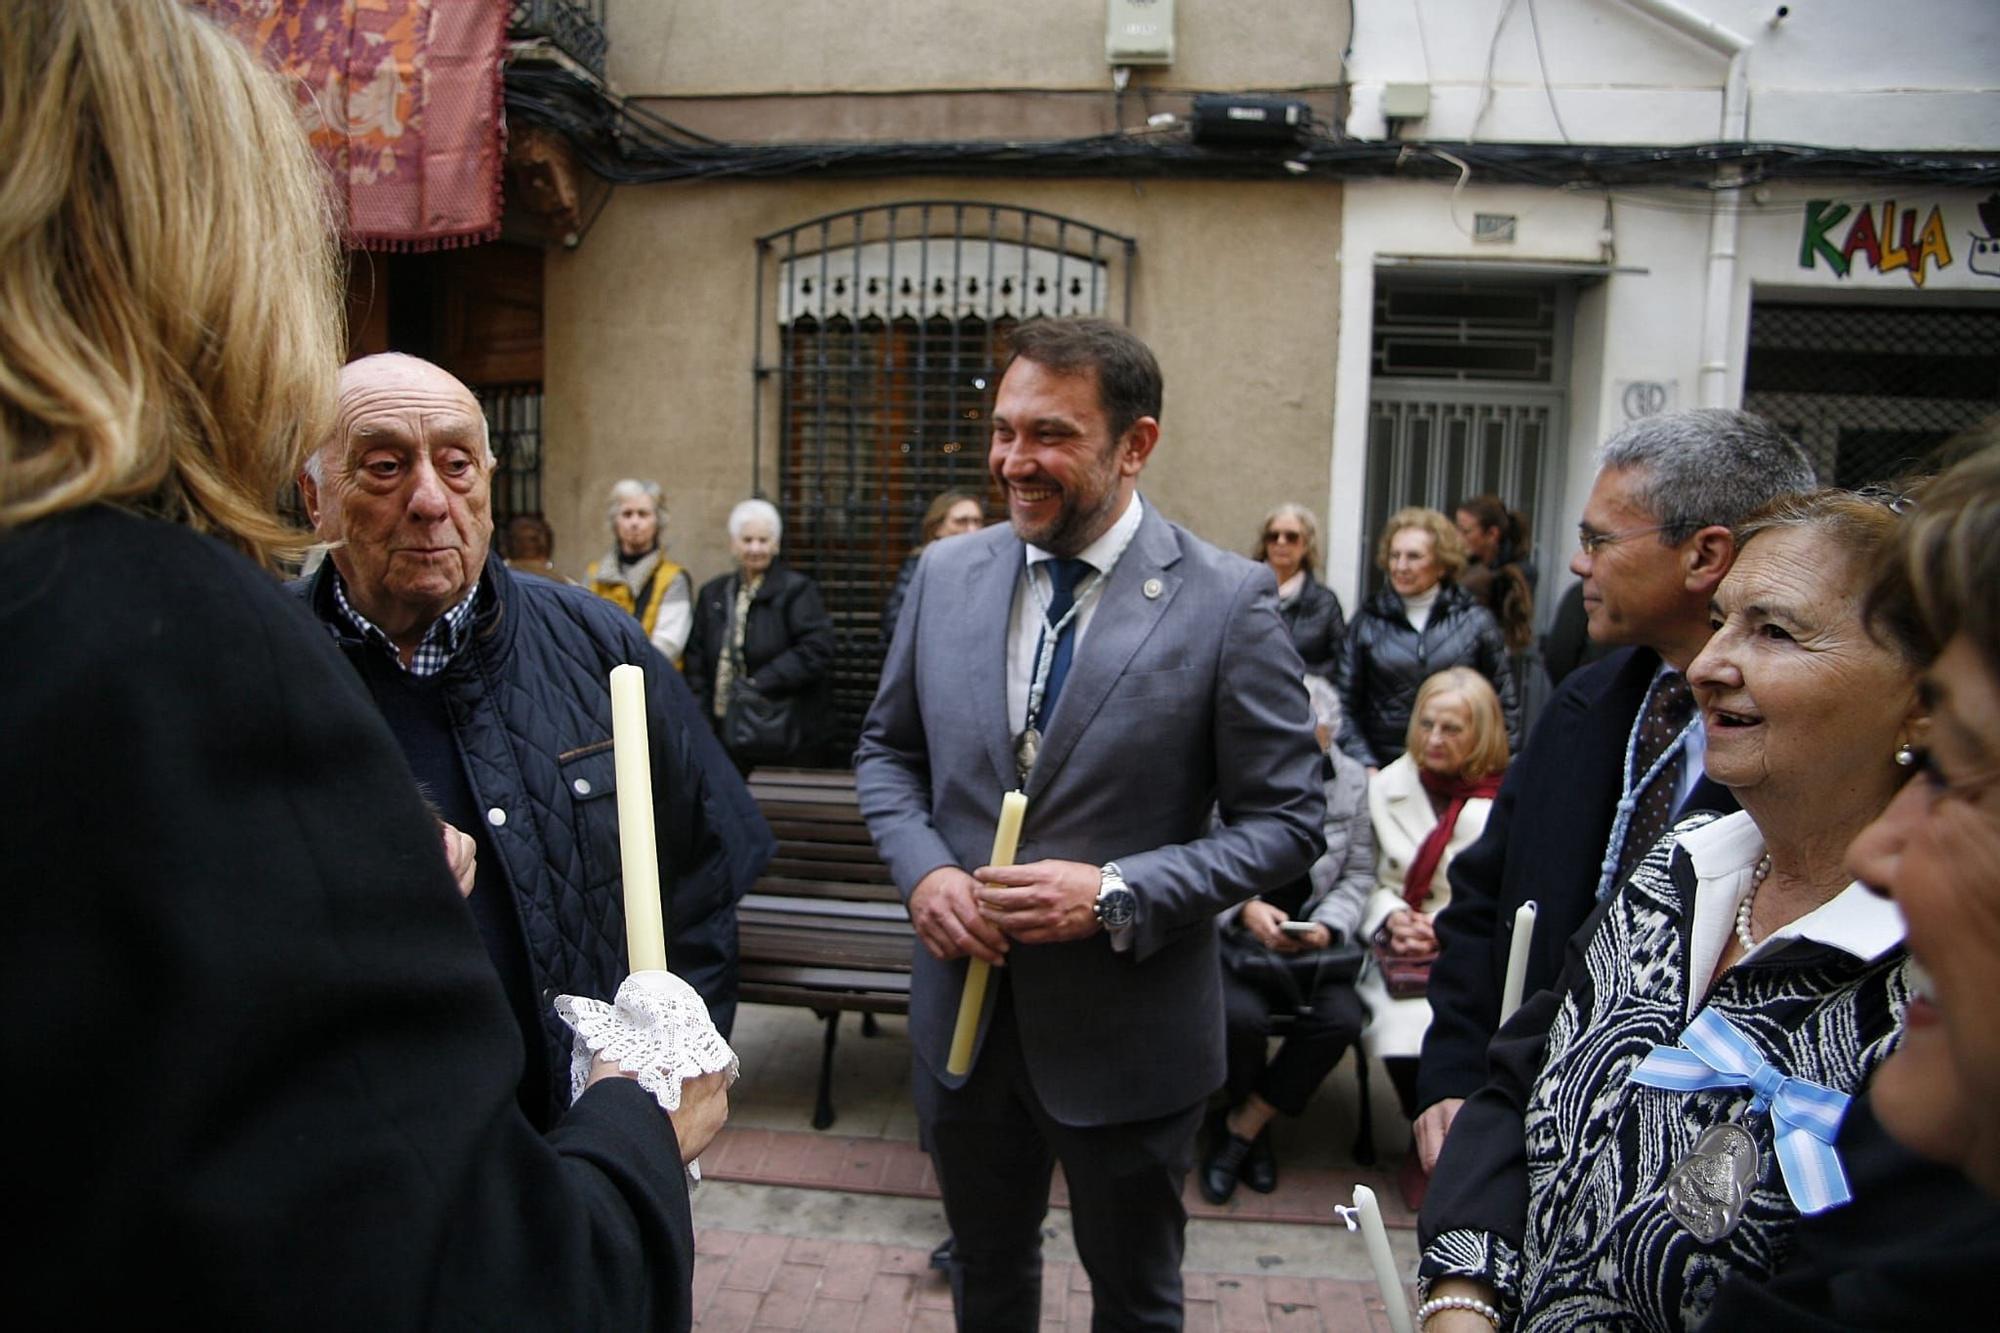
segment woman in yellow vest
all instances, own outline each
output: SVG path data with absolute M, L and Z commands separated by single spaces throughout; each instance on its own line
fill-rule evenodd
M 586 584 L 592 591 L 636 616 L 654 647 L 679 668 L 692 622 L 691 577 L 681 566 L 665 558 L 661 546 L 660 486 L 653 481 L 619 480 L 611 489 L 609 516 L 614 540 L 611 549 L 587 567 Z

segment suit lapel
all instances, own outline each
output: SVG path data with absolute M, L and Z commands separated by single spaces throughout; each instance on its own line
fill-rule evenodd
M 962 603 L 964 633 L 942 647 L 947 654 L 969 653 L 966 675 L 975 727 L 997 772 L 1002 790 L 1013 790 L 1018 784 L 1008 706 L 1007 676 L 1009 631 L 1015 590 L 1025 556 L 1023 544 L 1010 533 L 968 568 Z
M 1028 786 L 1031 803 L 1050 785 L 1132 658 L 1172 604 L 1182 581 L 1174 569 L 1180 558 L 1179 545 L 1169 524 L 1147 505 L 1137 532 L 1115 567 L 1092 616 L 1089 629 L 1077 651 Z M 1155 595 L 1147 596 L 1146 588 L 1157 581 Z

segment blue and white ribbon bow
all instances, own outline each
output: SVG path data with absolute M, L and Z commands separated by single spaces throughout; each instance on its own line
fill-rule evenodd
M 1628 1077 L 1633 1082 L 1680 1093 L 1741 1086 L 1754 1090 L 1751 1112 L 1770 1111 L 1776 1150 L 1787 1191 L 1801 1214 L 1811 1215 L 1848 1202 L 1852 1196 L 1840 1159 L 1832 1144 L 1850 1100 L 1848 1095 L 1805 1079 L 1787 1076 L 1768 1062 L 1749 1038 L 1714 1009 L 1703 1009 L 1683 1032 L 1680 1047 L 1656 1045 Z

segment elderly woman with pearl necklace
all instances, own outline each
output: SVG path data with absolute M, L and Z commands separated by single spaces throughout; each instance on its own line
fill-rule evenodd
M 1736 794 L 1741 813 L 1687 819 L 1657 845 L 1574 939 L 1564 976 L 1503 1026 L 1492 1047 L 1493 1081 L 1465 1104 L 1439 1161 L 1423 1216 L 1424 1327 L 1432 1333 L 1494 1328 L 1550 1330 L 1602 1325 L 1673 1328 L 1698 1324 L 1724 1278 L 1768 1274 L 1799 1219 L 1845 1202 L 1848 1188 L 1833 1141 L 1847 1101 L 1895 1046 L 1908 998 L 1900 916 L 1846 873 L 1845 848 L 1891 801 L 1924 734 L 1913 647 L 1875 639 L 1861 617 L 1862 592 L 1899 532 L 1892 505 L 1831 489 L 1779 503 L 1738 531 L 1739 555 L 1713 601 L 1714 635 L 1686 672 L 1702 713 L 1707 773 Z

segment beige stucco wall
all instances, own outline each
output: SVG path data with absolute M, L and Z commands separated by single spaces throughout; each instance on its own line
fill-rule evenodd
M 608 7 L 609 77 L 625 93 L 689 95 L 997 88 L 1109 88 L 1110 74 L 1104 59 L 1106 7 L 1102 0 L 1023 0 L 1019 3 L 972 4 L 959 0 L 679 0 L 669 8 L 629 0 Z M 1244 4 L 1237 0 L 1177 0 L 1176 63 L 1168 68 L 1134 70 L 1134 85 L 1167 88 L 1243 89 L 1325 85 L 1340 79 L 1340 55 L 1347 42 L 1347 9 L 1337 4 Z
M 1141 484 L 1164 512 L 1220 544 L 1241 549 L 1266 508 L 1285 497 L 1325 508 L 1331 455 L 1341 187 L 1324 183 L 919 180 L 825 184 L 735 183 L 621 188 L 576 252 L 551 252 L 547 265 L 545 506 L 558 535 L 558 564 L 575 573 L 609 541 L 602 502 L 611 482 L 627 474 L 658 478 L 669 493 L 669 550 L 702 580 L 726 570 L 725 515 L 751 488 L 756 237 L 832 211 L 911 199 L 974 199 L 1049 210 L 1134 237 L 1132 326 L 1160 355 L 1166 382 L 1163 441 Z M 771 419 L 766 413 L 765 476 L 771 478 Z

